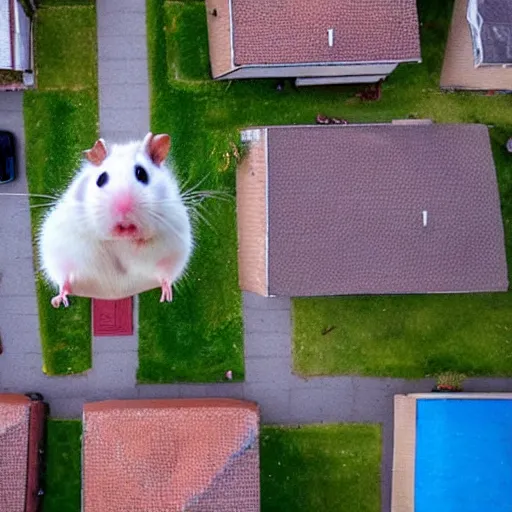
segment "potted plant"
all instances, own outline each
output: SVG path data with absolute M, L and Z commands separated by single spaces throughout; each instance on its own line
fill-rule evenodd
M 435 392 L 462 392 L 462 383 L 465 379 L 467 377 L 463 374 L 455 372 L 446 372 L 437 376 L 437 381 L 436 385 L 432 391 Z

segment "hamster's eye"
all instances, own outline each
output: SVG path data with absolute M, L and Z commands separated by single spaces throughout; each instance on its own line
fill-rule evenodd
M 109 177 L 107 173 L 106 172 L 102 172 L 104 173 L 101 173 L 96 182 L 97 186 L 101 188 L 102 187 L 108 182 Z
M 149 178 L 147 172 L 142 166 L 138 165 L 135 168 L 135 173 L 136 179 L 140 182 L 144 184 L 148 184 Z

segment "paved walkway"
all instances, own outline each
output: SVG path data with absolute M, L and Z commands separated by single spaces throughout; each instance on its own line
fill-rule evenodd
M 260 404 L 263 422 L 286 424 L 327 422 L 379 422 L 383 427 L 382 500 L 384 512 L 389 510 L 391 482 L 393 394 L 430 391 L 434 383 L 429 380 L 409 381 L 398 379 L 347 377 L 324 377 L 305 380 L 292 374 L 290 300 L 264 297 L 244 293 L 246 382 L 242 383 L 228 383 L 208 385 L 137 385 L 135 378 L 137 364 L 137 337 L 105 337 L 93 339 L 93 369 L 85 375 L 70 377 L 49 377 L 43 374 L 33 269 L 28 201 L 26 197 L 9 198 L 0 195 L 0 333 L 5 351 L 0 357 L 0 391 L 23 392 L 34 390 L 41 392 L 50 403 L 52 414 L 57 417 L 80 418 L 84 401 L 112 398 L 221 396 L 243 398 L 256 401 Z M 149 129 L 148 85 L 144 2 L 137 0 L 102 0 L 98 5 L 100 110 L 100 132 L 105 139 L 118 141 L 141 138 Z M 0 128 L 15 132 L 19 145 L 20 176 L 14 183 L 2 186 L 0 192 L 26 193 L 22 96 L 18 93 L 2 93 L 0 97 Z M 467 391 L 512 391 L 512 379 L 470 379 L 464 384 Z

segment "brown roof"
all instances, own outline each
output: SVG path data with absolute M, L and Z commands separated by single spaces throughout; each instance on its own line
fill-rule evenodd
M 103 512 L 163 510 L 170 512 L 186 510 L 193 512 L 231 512 L 238 509 L 247 512 L 259 512 L 259 457 L 258 444 L 259 412 L 255 403 L 225 399 L 184 400 L 141 400 L 109 401 L 84 405 L 83 474 L 83 512 Z
M 372 125 L 267 127 L 268 167 L 266 179 L 268 200 L 267 291 L 269 295 L 295 296 L 494 291 L 506 291 L 508 286 L 504 234 L 496 176 L 487 127 L 480 125 L 401 125 Z M 256 172 L 247 179 L 262 179 Z M 246 207 L 239 203 L 239 211 Z
M 468 0 L 455 0 L 452 19 L 446 47 L 440 82 L 441 88 L 447 88 L 477 90 L 512 90 L 512 68 L 492 67 L 485 67 L 475 68 L 470 28 L 466 18 Z
M 231 0 L 233 25 L 234 65 L 265 64 L 278 64 L 392 61 L 420 60 L 420 45 L 417 9 L 415 0 L 279 0 Z M 333 47 L 328 46 L 328 29 L 334 29 Z
M 27 468 L 30 412 L 30 403 L 28 397 L 17 395 L 0 395 L 0 512 L 17 512 L 24 511 L 27 487 Z

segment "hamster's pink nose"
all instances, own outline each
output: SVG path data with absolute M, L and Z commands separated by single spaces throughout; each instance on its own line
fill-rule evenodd
M 112 204 L 113 213 L 119 215 L 125 215 L 129 213 L 133 210 L 133 203 L 134 203 L 132 195 L 128 193 L 126 193 L 117 196 L 114 200 Z

